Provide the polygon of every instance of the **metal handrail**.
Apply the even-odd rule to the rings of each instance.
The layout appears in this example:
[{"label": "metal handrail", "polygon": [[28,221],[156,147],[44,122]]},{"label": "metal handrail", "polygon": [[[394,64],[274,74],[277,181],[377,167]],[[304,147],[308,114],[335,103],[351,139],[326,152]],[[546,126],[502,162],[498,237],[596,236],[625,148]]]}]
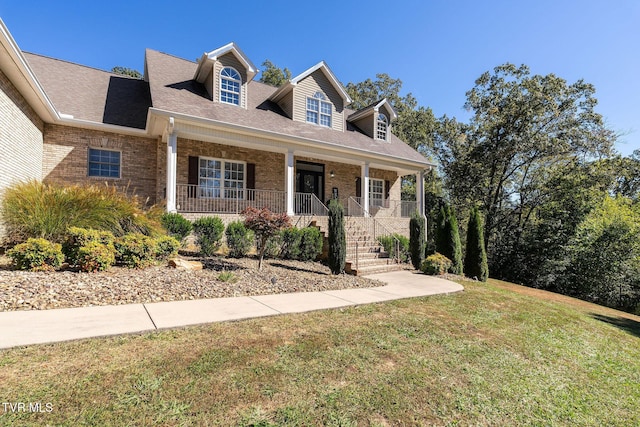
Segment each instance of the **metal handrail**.
[{"label": "metal handrail", "polygon": [[303,215],[328,216],[328,209],[320,200],[314,193],[304,193],[296,192],[294,201],[295,211],[297,215]]},{"label": "metal handrail", "polygon": [[193,212],[230,213],[239,214],[246,208],[250,206],[255,207],[267,207],[275,212],[286,212],[286,193],[282,191],[270,190],[240,189],[212,189],[190,184],[176,184],[176,206],[179,212]]}]

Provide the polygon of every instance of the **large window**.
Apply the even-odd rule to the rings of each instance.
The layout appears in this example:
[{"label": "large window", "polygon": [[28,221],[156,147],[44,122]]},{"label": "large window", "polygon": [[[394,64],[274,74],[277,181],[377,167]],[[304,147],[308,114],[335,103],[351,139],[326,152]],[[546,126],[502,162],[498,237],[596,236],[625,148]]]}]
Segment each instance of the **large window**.
[{"label": "large window", "polygon": [[387,141],[387,134],[388,124],[386,116],[383,114],[378,114],[377,120],[376,137],[378,139]]},{"label": "large window", "polygon": [[307,97],[306,114],[306,122],[317,124],[328,127],[331,127],[332,113],[332,104],[326,101],[325,96],[320,92],[316,92],[313,97]]},{"label": "large window", "polygon": [[121,157],[121,153],[118,151],[99,149],[89,148],[88,153],[88,176],[93,177],[97,177],[120,178]]},{"label": "large window", "polygon": [[220,101],[222,102],[236,105],[240,105],[240,98],[242,81],[239,73],[234,69],[230,67],[224,67],[221,72],[221,82]]},{"label": "large window", "polygon": [[245,163],[225,160],[199,157],[199,196],[210,198],[229,198],[234,199],[238,198],[243,199],[245,186]]},{"label": "large window", "polygon": [[369,178],[369,202],[370,206],[375,206],[380,207],[384,205],[384,180]]}]

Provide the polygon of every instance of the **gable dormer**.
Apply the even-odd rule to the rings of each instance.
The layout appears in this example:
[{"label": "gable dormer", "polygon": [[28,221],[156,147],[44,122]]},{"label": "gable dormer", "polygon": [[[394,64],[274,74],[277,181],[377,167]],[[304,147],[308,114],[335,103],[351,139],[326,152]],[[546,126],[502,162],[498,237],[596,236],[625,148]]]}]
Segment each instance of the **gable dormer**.
[{"label": "gable dormer", "polygon": [[193,79],[204,84],[211,99],[215,102],[247,108],[247,84],[255,77],[257,70],[255,66],[241,50],[232,42],[218,49],[202,55],[198,62],[198,66]]},{"label": "gable dormer", "polygon": [[271,96],[270,100],[277,103],[292,120],[343,131],[345,126],[344,115],[344,108],[352,102],[346,91],[324,61],[322,61],[289,81],[282,86]]},{"label": "gable dormer", "polygon": [[347,120],[356,126],[371,138],[382,141],[389,141],[391,128],[391,122],[397,118],[397,114],[386,98],[358,111],[349,116]]}]

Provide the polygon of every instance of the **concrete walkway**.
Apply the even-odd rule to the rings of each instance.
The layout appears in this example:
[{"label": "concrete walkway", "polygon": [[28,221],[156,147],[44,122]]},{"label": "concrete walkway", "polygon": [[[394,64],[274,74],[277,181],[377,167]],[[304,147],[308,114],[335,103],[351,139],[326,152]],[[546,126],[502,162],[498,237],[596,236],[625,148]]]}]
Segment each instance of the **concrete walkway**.
[{"label": "concrete walkway", "polygon": [[387,301],[398,299],[452,293],[462,291],[463,286],[447,280],[408,271],[397,271],[366,276],[388,283],[383,287],[328,291],[182,301],[124,305],[28,311],[0,312],[0,349],[28,345],[148,331],[207,323],[303,312]]}]

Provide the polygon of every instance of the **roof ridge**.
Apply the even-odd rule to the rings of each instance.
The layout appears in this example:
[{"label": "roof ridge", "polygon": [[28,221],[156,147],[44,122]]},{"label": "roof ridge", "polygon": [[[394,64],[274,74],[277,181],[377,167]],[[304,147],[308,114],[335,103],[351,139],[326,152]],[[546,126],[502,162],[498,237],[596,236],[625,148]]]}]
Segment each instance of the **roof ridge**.
[{"label": "roof ridge", "polygon": [[180,60],[194,64],[198,64],[198,62],[197,61],[193,61],[180,57],[176,55],[150,48],[146,48],[145,51],[150,51],[164,55]]}]

